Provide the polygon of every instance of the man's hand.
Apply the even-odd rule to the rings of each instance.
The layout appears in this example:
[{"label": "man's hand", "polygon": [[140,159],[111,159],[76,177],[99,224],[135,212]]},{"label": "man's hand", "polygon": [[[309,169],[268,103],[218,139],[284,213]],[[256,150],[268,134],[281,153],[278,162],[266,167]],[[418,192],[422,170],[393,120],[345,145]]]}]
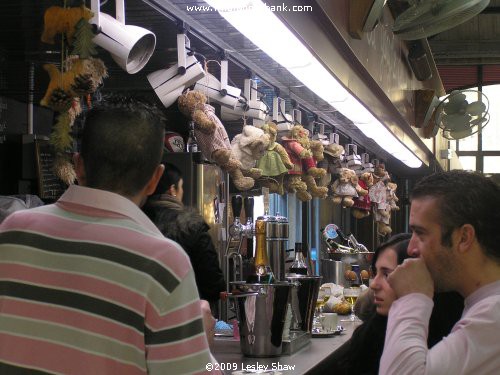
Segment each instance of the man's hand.
[{"label": "man's hand", "polygon": [[216,320],[212,315],[209,302],[205,300],[200,300],[200,304],[202,312],[203,322],[206,335],[210,346],[212,347],[215,333],[215,326]]},{"label": "man's hand", "polygon": [[388,277],[388,281],[390,285],[396,293],[397,299],[411,293],[423,293],[432,299],[434,292],[434,283],[428,270],[423,260],[421,259],[406,259],[403,263],[396,268]]}]

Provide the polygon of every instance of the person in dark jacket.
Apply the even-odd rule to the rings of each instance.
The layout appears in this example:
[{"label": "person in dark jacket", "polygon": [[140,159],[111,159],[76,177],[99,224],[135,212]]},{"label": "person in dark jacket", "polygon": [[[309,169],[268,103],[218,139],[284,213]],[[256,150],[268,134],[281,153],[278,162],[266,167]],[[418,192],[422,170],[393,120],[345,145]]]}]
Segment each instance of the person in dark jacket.
[{"label": "person in dark jacket", "polygon": [[189,256],[194,270],[196,282],[200,297],[212,303],[219,299],[220,292],[225,291],[225,281],[219,263],[217,251],[208,232],[209,227],[201,215],[193,208],[185,207],[182,202],[183,194],[183,180],[181,171],[174,165],[164,162],[165,170],[155,191],[148,199],[142,210],[156,225],[165,236],[179,243]]},{"label": "person in dark jacket", "polygon": [[[387,275],[399,264],[409,257],[407,249],[411,235],[406,233],[393,236],[386,242],[382,244],[376,249],[372,262],[372,271],[375,276],[370,286],[375,311],[368,316],[361,325],[356,328],[351,338],[311,372],[315,374],[322,374],[329,373],[339,375],[345,374],[356,375],[378,374],[379,365],[384,345],[387,323],[387,316],[395,295],[386,280]],[[452,327],[460,318],[463,308],[463,299],[456,293],[438,293],[434,298],[435,303],[431,318],[428,341],[428,346],[431,347],[438,342],[451,331]]]}]

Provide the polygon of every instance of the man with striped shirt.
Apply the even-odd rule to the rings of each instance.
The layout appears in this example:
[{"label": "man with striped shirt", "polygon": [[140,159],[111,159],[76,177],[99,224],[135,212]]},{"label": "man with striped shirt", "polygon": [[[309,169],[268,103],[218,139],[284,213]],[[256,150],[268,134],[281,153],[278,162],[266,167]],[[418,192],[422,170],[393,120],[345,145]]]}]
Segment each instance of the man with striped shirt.
[{"label": "man with striped shirt", "polygon": [[11,214],[0,226],[0,374],[32,373],[37,374],[172,374],[204,372],[208,363],[215,362],[210,352],[202,321],[202,315],[192,267],[188,257],[178,244],[165,238],[139,208],[149,194],[153,192],[162,173],[163,124],[158,113],[145,104],[122,98],[109,98],[88,112],[82,137],[81,153],[74,157],[79,186],[71,186],[55,204]]}]

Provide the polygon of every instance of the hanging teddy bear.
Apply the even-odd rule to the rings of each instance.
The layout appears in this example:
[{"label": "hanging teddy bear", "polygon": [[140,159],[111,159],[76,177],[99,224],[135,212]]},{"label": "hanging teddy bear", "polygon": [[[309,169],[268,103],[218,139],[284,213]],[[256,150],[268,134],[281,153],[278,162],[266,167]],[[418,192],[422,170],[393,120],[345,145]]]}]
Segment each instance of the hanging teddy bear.
[{"label": "hanging teddy bear", "polygon": [[361,219],[370,215],[371,207],[371,202],[369,194],[369,190],[373,184],[373,177],[372,173],[368,172],[363,172],[359,177],[359,184],[365,192],[363,193],[359,192],[359,197],[354,198],[354,203],[351,212],[353,216],[357,219]]},{"label": "hanging teddy bear", "polygon": [[344,147],[336,143],[332,143],[324,146],[324,159],[318,162],[318,167],[325,169],[327,172],[324,176],[320,178],[318,182],[318,186],[322,186],[327,187],[331,184],[333,175],[336,176],[341,168],[341,162],[344,152]]},{"label": "hanging teddy bear", "polygon": [[387,190],[388,188],[387,195],[387,201],[391,211],[398,211],[399,207],[397,205],[397,201],[398,203],[399,199],[396,194],[397,188],[397,184],[393,182],[388,182],[387,185]]},{"label": "hanging teddy bear", "polygon": [[[295,125],[290,131],[289,136],[282,137],[283,146],[287,152],[290,159],[294,166],[289,172],[287,184],[289,192],[296,192],[298,198],[303,201],[310,200],[312,196],[321,197],[326,197],[328,190],[326,187],[318,187],[314,178],[320,178],[326,174],[326,170],[317,167],[309,139],[309,131],[300,125]],[[319,151],[316,155],[319,156]]]},{"label": "hanging teddy bear", "polygon": [[339,172],[339,176],[334,182],[331,187],[333,194],[332,200],[334,204],[342,204],[343,208],[352,207],[354,203],[354,199],[352,198],[358,197],[359,193],[364,194],[368,193],[366,190],[362,189],[358,182],[359,182],[358,176],[356,175],[355,171],[347,168],[341,168]]},{"label": "hanging teddy bear", "polygon": [[260,178],[262,174],[262,169],[255,167],[257,162],[265,153],[269,145],[270,140],[268,135],[261,129],[251,125],[244,125],[242,132],[234,137],[231,142],[231,147],[234,158],[242,163],[242,171],[244,175],[256,179]]},{"label": "hanging teddy bear", "polygon": [[293,166],[288,154],[282,145],[276,142],[277,134],[277,125],[271,122],[262,126],[262,130],[269,136],[270,140],[268,148],[262,157],[258,160],[257,167],[262,170],[262,177],[258,182],[263,186],[269,188],[270,193],[277,193],[281,195],[285,194],[284,187],[284,177]]},{"label": "hanging teddy bear", "polygon": [[379,234],[383,236],[389,235],[393,232],[390,226],[390,205],[388,202],[389,193],[387,185],[390,178],[388,173],[385,169],[385,165],[381,163],[375,166],[375,170],[373,174],[374,183],[369,190],[369,196],[372,203],[372,208],[374,219],[377,224],[377,230]]},{"label": "hanging teddy bear", "polygon": [[214,108],[206,103],[207,98],[201,91],[188,91],[178,97],[178,108],[184,115],[193,120],[194,124],[194,133],[200,149],[203,155],[207,160],[212,161],[219,166],[229,174],[234,184],[238,190],[248,190],[252,188],[255,182],[253,178],[244,176],[242,170],[242,163],[234,157],[228,135],[223,125],[215,114]]}]

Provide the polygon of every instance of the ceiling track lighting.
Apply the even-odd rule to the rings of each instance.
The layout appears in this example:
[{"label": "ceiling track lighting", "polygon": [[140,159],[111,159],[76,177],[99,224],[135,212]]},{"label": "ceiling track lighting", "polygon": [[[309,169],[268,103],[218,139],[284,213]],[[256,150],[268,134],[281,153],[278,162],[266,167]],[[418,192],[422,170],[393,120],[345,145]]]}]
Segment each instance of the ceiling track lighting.
[{"label": "ceiling track lighting", "polygon": [[186,89],[205,77],[205,71],[202,65],[193,54],[187,55],[187,50],[190,46],[190,41],[186,34],[184,28],[177,36],[177,63],[169,68],[156,71],[147,75],[147,79],[164,106],[167,108],[172,105],[183,92]]},{"label": "ceiling track lighting", "polygon": [[[350,120],[366,136],[373,139],[379,146],[411,168],[419,168],[423,162],[411,151],[356,98],[344,87],[330,71],[326,69],[308,49],[261,0],[232,0],[229,9],[227,0],[205,0],[209,5],[218,10],[221,16],[259,48],[287,70],[319,97],[328,103]],[[265,28],[254,26],[265,24]]]},{"label": "ceiling track lighting", "polygon": [[109,52],[117,64],[129,74],[133,74],[139,72],[148,62],[154,51],[156,43],[156,36],[148,30],[137,26],[129,25],[125,25],[125,11],[124,0],[115,0],[116,8],[116,19],[104,13],[100,13],[100,0],[91,0],[91,9],[94,15],[89,22],[97,27],[98,33],[93,39],[94,43],[100,46]]}]

